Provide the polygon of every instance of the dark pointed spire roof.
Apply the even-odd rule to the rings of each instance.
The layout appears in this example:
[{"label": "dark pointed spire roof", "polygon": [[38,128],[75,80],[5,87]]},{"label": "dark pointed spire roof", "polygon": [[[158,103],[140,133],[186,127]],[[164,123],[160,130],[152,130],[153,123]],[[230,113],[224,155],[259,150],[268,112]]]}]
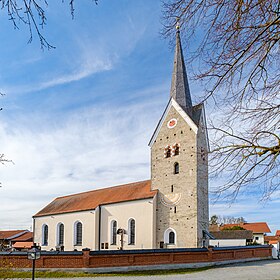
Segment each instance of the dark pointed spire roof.
[{"label": "dark pointed spire roof", "polygon": [[177,28],[176,37],[176,44],[174,62],[174,66],[173,70],[171,88],[170,92],[170,96],[174,98],[179,105],[187,112],[190,117],[192,117],[192,104],[190,92],[188,82],[187,76],[181,44],[179,27],[175,27]]}]

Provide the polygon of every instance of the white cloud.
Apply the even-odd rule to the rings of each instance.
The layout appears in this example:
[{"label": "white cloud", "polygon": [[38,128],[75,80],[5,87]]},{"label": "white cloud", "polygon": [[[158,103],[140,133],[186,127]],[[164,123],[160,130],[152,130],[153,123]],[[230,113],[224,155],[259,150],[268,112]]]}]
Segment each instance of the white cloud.
[{"label": "white cloud", "polygon": [[58,77],[55,77],[47,81],[45,81],[30,89],[29,91],[40,90],[46,89],[55,86],[65,84],[72,82],[77,81],[90,76],[98,72],[106,71],[112,69],[112,64],[109,60],[105,61],[100,60],[91,58],[91,59],[83,61],[81,64],[81,66],[77,69],[69,73],[62,75]]},{"label": "white cloud", "polygon": [[[30,114],[21,119],[17,118],[16,123],[0,123],[0,145],[7,156],[13,160],[15,164],[8,164],[1,169],[1,181],[3,186],[0,190],[1,204],[0,219],[2,228],[28,228],[31,224],[31,216],[57,196],[84,191],[97,188],[140,180],[144,180],[150,178],[150,169],[149,165],[150,153],[147,144],[155,126],[151,121],[158,117],[159,111],[153,110],[154,104],[150,101],[146,103],[139,103],[127,106],[109,108],[105,105],[101,107],[91,107],[86,110],[79,110],[66,117],[48,121],[44,118]],[[41,122],[41,127],[28,127],[27,122],[29,118],[36,119],[37,124]]]},{"label": "white cloud", "polygon": [[[15,161],[15,165],[9,164],[0,168],[0,179],[4,187],[0,188],[1,206],[0,217],[2,229],[17,228],[31,228],[31,217],[44,206],[57,196],[80,192],[92,189],[140,180],[148,179],[150,175],[150,153],[147,143],[165,106],[159,103],[157,92],[163,92],[162,85],[138,92],[135,96],[144,96],[150,92],[156,93],[148,98],[144,98],[131,103],[131,105],[114,106],[110,104],[82,109],[63,117],[59,115],[52,119],[48,116],[42,116],[32,113],[15,121],[0,122],[0,145],[7,156]],[[242,196],[232,205],[222,202],[210,203],[211,214],[238,216],[243,216],[249,221],[267,221],[273,232],[277,229],[277,220],[279,201],[271,202],[261,205],[255,197],[249,197]],[[30,119],[37,120],[31,124]],[[216,182],[211,182],[212,188]]]},{"label": "white cloud", "polygon": [[81,80],[90,76],[96,73],[111,70],[113,66],[113,62],[108,58],[104,58],[96,56],[91,56],[87,57],[83,56],[77,61],[73,62],[76,66],[69,70],[66,70],[65,73],[59,74],[54,74],[55,70],[49,72],[51,73],[49,78],[45,80],[41,81],[33,82],[29,84],[3,87],[1,91],[7,94],[11,94],[20,93],[22,94],[36,91],[43,90],[56,86],[62,85]]}]

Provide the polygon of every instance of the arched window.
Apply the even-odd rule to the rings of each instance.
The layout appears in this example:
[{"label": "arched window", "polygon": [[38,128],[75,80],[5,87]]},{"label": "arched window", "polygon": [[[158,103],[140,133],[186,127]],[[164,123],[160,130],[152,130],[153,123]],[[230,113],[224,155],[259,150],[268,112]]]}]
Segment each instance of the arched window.
[{"label": "arched window", "polygon": [[164,152],[164,157],[167,158],[171,157],[171,149],[169,145],[165,147]]},{"label": "arched window", "polygon": [[175,144],[173,150],[174,148],[174,153],[175,157],[177,155],[179,155],[179,145],[177,144]]},{"label": "arched window", "polygon": [[111,245],[116,245],[117,241],[117,221],[113,220],[112,222],[111,220]]},{"label": "arched window", "polygon": [[175,163],[174,164],[174,174],[179,174],[179,163],[177,162]]},{"label": "arched window", "polygon": [[64,225],[63,223],[59,223],[57,227],[57,245],[59,246],[63,246],[64,244]]},{"label": "arched window", "polygon": [[82,223],[78,221],[76,223],[75,221],[74,228],[74,245],[78,246],[82,246]]},{"label": "arched window", "polygon": [[173,245],[176,244],[176,233],[174,229],[170,228],[168,228],[164,233],[164,243],[167,244]]},{"label": "arched window", "polygon": [[169,231],[169,244],[175,244],[175,234],[172,230],[170,233]]},{"label": "arched window", "polygon": [[128,222],[128,244],[130,245],[134,245],[135,243],[135,221],[134,219],[130,219]]},{"label": "arched window", "polygon": [[42,227],[42,246],[47,246],[48,244],[48,225],[44,224]]}]

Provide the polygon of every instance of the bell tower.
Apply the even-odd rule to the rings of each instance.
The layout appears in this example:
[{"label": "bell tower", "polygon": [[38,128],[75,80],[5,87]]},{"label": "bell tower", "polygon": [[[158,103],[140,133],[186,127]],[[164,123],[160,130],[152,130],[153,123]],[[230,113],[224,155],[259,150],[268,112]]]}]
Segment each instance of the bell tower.
[{"label": "bell tower", "polygon": [[156,248],[189,248],[200,247],[206,245],[205,232],[208,232],[208,223],[209,219],[208,206],[208,143],[205,114],[203,103],[193,106],[191,98],[187,76],[181,44],[179,27],[177,28],[176,37],[176,45],[170,94],[170,98],[166,108],[149,143],[151,150],[151,173],[152,189],[158,189],[156,213]]}]

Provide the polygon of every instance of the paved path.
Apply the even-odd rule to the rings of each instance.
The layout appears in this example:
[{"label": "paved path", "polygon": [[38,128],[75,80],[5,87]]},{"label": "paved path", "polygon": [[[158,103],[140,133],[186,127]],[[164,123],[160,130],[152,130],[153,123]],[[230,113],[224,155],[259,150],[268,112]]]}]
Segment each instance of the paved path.
[{"label": "paved path", "polygon": [[[125,277],[127,276],[119,277],[102,277],[74,278],[77,280],[142,280],[182,280],[218,280],[222,279],[229,280],[235,279],[240,280],[280,280],[280,260],[270,260],[266,261],[251,262],[240,264],[236,264],[213,268],[205,271],[197,272],[189,274],[183,274],[160,276],[133,276]],[[69,280],[69,278],[64,279],[60,278],[59,280]],[[46,280],[55,280],[50,278]]]}]

